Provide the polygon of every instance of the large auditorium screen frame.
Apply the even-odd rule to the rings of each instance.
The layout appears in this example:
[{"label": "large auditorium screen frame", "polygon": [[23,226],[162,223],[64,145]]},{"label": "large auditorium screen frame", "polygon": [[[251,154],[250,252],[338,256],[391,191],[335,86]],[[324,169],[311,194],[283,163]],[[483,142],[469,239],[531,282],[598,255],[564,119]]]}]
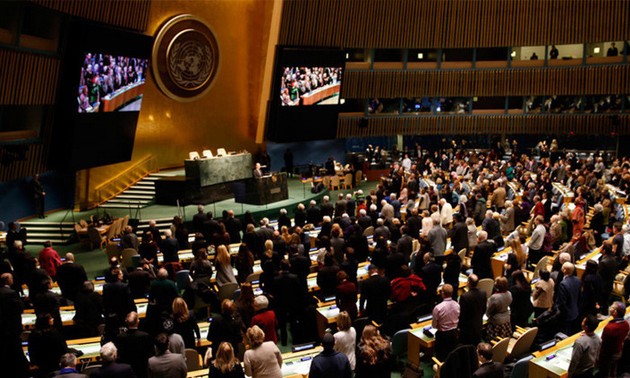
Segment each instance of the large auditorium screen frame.
[{"label": "large auditorium screen frame", "polygon": [[[129,161],[132,155],[136,130],[145,83],[148,74],[153,38],[143,34],[107,27],[87,21],[74,20],[69,23],[63,38],[62,64],[57,96],[58,100],[53,131],[53,145],[50,162],[51,168],[78,170]],[[99,92],[92,94],[97,101],[86,100],[80,96],[86,92],[80,89],[82,85],[87,89],[87,80],[96,78],[99,86],[105,81],[112,87],[111,91],[98,88]],[[92,73],[86,76],[86,68],[91,64]],[[124,80],[123,67],[127,70],[127,81]],[[117,66],[121,76],[117,78]]]},{"label": "large auditorium screen frame", "polygon": [[343,106],[342,94],[345,71],[345,52],[340,49],[312,48],[288,46],[278,46],[276,52],[272,90],[272,95],[269,102],[267,122],[267,138],[276,142],[319,140],[334,139],[336,135],[336,128],[338,115]]}]

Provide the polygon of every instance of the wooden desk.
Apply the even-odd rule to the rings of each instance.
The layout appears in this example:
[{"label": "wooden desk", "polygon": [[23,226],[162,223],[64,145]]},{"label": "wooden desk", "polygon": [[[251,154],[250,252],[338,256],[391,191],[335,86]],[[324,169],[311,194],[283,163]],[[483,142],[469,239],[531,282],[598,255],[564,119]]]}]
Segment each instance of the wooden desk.
[{"label": "wooden desk", "polygon": [[138,97],[142,96],[144,89],[144,81],[140,82],[134,83],[120,89],[114,93],[104,96],[101,100],[103,108],[103,111],[108,112],[116,111],[119,108],[124,105],[128,102]]},{"label": "wooden desk", "polygon": [[[567,371],[571,360],[572,350],[575,340],[581,336],[581,331],[571,336],[552,347],[542,351],[533,353],[535,358],[529,361],[528,377],[532,378],[565,378],[569,375]],[[608,317],[601,321],[595,333],[601,336],[604,328],[612,318]],[[553,354],[557,355],[553,358],[547,361],[547,357]],[[627,319],[630,309],[626,309],[626,318]]]},{"label": "wooden desk", "polygon": [[[76,313],[74,306],[66,306],[60,308],[60,313],[63,326],[69,326],[74,325],[74,317]],[[22,323],[24,330],[29,330],[34,329],[35,326],[36,316],[32,310],[27,310],[21,315]],[[136,304],[138,314],[140,318],[145,318],[148,305],[148,300],[144,298],[134,300]]]},{"label": "wooden desk", "polygon": [[[423,330],[429,330],[434,336],[437,329],[432,327],[432,318],[419,323],[414,323],[410,325],[410,329],[408,332],[408,358],[409,362],[417,366],[420,366],[419,354],[422,350],[427,354],[432,354],[436,337],[430,337],[425,334]],[[484,313],[483,320],[484,325],[487,321],[487,317]]]},{"label": "wooden desk", "polygon": [[432,318],[423,322],[411,324],[411,329],[408,333],[408,361],[416,366],[420,366],[419,352],[424,351],[428,354],[432,353],[433,347],[434,347],[435,337],[429,337],[422,332],[426,329],[430,330],[435,335],[436,329],[432,328]]},{"label": "wooden desk", "polygon": [[[96,280],[91,282],[94,284],[94,291],[98,293],[102,294],[103,288],[104,284],[105,286],[105,281],[101,280]],[[60,295],[62,294],[57,282],[54,282],[51,291],[56,294]],[[29,291],[28,286],[24,285],[23,285],[22,289],[24,296],[29,297]]]},{"label": "wooden desk", "polygon": [[323,87],[317,89],[306,94],[301,96],[302,100],[302,105],[313,105],[325,99],[334,95],[339,94],[341,83],[336,83],[334,84],[330,84]]},{"label": "wooden desk", "polygon": [[[312,359],[322,351],[321,347],[314,348],[298,352],[284,353],[282,356],[283,362],[281,368],[283,378],[304,378],[308,376]],[[189,372],[188,371],[187,378],[209,378],[209,369],[202,369],[197,371]]]},{"label": "wooden desk", "polygon": [[[90,363],[100,361],[101,337],[91,337],[82,339],[68,340],[67,345],[69,348],[73,348],[83,352],[82,356],[77,359],[81,363]],[[23,346],[23,350],[26,357],[30,361],[28,350],[28,346]]]},{"label": "wooden desk", "polygon": [[576,264],[575,264],[577,276],[581,279],[585,269],[587,261],[591,259],[597,261],[598,263],[601,257],[600,249],[596,247],[596,249],[587,254],[584,258],[576,262]]},{"label": "wooden desk", "polygon": [[[112,225],[110,224],[106,225],[102,225],[96,228],[98,231],[100,235],[105,235],[109,230]],[[89,234],[88,233],[88,228],[90,227],[85,227],[87,228],[82,228],[77,230],[77,234],[81,236]]]}]

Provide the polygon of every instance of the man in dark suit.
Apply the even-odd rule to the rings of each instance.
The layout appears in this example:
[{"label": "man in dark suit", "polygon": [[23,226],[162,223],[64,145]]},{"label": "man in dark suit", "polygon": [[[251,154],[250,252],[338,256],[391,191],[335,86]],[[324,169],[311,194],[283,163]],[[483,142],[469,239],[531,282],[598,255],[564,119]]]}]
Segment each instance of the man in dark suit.
[{"label": "man in dark suit", "polygon": [[419,216],[418,217],[418,212],[417,208],[413,208],[411,211],[411,215],[406,221],[406,225],[408,229],[408,233],[412,238],[417,239],[419,238],[419,235],[421,227],[421,220]]},{"label": "man in dark suit", "polygon": [[262,177],[263,175],[262,167],[260,163],[256,163],[252,174],[254,178],[258,179]]},{"label": "man in dark suit", "polygon": [[92,378],[136,378],[136,376],[130,365],[123,363],[117,363],[116,360],[118,355],[116,346],[111,341],[102,346],[100,354],[103,362],[102,367],[98,369],[93,373],[91,375]]},{"label": "man in dark suit", "polygon": [[408,230],[407,226],[402,226],[401,231],[402,235],[398,241],[396,247],[397,252],[403,254],[405,263],[409,263],[411,254],[413,250],[413,238],[408,234]]},{"label": "man in dark suit", "polygon": [[187,367],[184,356],[178,353],[172,353],[169,349],[169,336],[165,333],[160,333],[155,340],[155,345],[156,355],[150,358],[149,360],[147,369],[150,377],[156,377],[173,378],[186,377],[187,371]]},{"label": "man in dark suit", "polygon": [[361,228],[363,230],[367,229],[367,228],[372,226],[372,221],[371,217],[367,215],[367,211],[364,209],[360,209],[359,212],[359,218],[357,219],[357,223]]},{"label": "man in dark suit", "polygon": [[580,298],[581,283],[579,278],[574,275],[575,267],[571,262],[565,262],[562,266],[562,272],[564,277],[558,288],[558,293],[555,302],[556,309],[560,312],[560,318],[559,318],[561,330],[564,333],[568,335],[575,333],[579,328],[579,310],[578,305]]},{"label": "man in dark suit", "polygon": [[133,232],[133,228],[129,225],[124,228],[123,232],[123,236],[121,238],[121,249],[134,249],[138,252],[139,241],[137,235]]},{"label": "man in dark suit", "polygon": [[474,254],[471,260],[471,264],[473,271],[480,279],[487,278],[493,278],[493,274],[492,270],[491,261],[492,256],[496,250],[495,244],[492,242],[487,240],[488,235],[486,231],[480,231],[478,237],[478,243],[474,250]]},{"label": "man in dark suit", "polygon": [[66,261],[57,268],[57,273],[56,278],[63,297],[74,302],[76,300],[76,296],[83,283],[88,280],[86,272],[82,265],[75,262],[74,254],[68,252],[65,256]]},{"label": "man in dark suit", "polygon": [[[145,232],[147,231],[151,233],[155,242],[159,244],[162,240],[161,235],[159,228],[157,228],[155,220],[149,220],[149,226],[146,230]],[[193,224],[194,222],[194,216],[193,218]]]},{"label": "man in dark suit", "polygon": [[[178,243],[176,239],[172,237],[172,233],[170,229],[164,230],[165,238],[160,244],[160,250],[163,256],[163,263],[175,262],[179,262],[179,257],[178,252],[179,248]],[[209,238],[205,240],[210,240]]]},{"label": "man in dark suit", "polygon": [[151,336],[147,333],[138,329],[139,321],[137,313],[132,311],[127,315],[126,322],[127,328],[125,332],[119,334],[116,338],[114,342],[120,354],[119,362],[125,363],[130,365],[135,373],[139,378],[143,378],[147,376],[147,363],[149,358],[153,356],[153,342]]},{"label": "man in dark suit", "polygon": [[377,266],[371,264],[368,268],[369,278],[363,281],[361,285],[361,293],[359,311],[372,320],[378,323],[382,323],[386,317],[387,311],[387,302],[390,292],[390,287],[388,279],[379,275],[378,272]]},{"label": "man in dark suit", "polygon": [[504,378],[503,365],[497,362],[493,362],[492,358],[493,356],[492,346],[487,343],[480,343],[477,347],[477,352],[480,364],[479,368],[473,373],[473,378]]},{"label": "man in dark suit", "polygon": [[442,278],[442,266],[436,263],[431,253],[428,252],[424,254],[423,259],[424,264],[418,274],[422,279],[427,289],[426,294],[427,292],[428,302],[431,307],[436,302],[437,296],[437,289],[441,282]]},{"label": "man in dark suit", "polygon": [[339,193],[337,202],[335,203],[334,216],[335,218],[339,218],[341,215],[347,211],[347,202],[344,197],[343,193]]},{"label": "man in dark suit", "polygon": [[332,218],[334,209],[333,205],[331,204],[328,196],[324,196],[322,200],[322,202],[320,206],[322,218],[324,216],[328,216]]},{"label": "man in dark suit", "polygon": [[43,282],[47,286],[47,290],[43,293],[39,293],[32,299],[35,315],[46,314],[50,314],[54,320],[54,327],[61,332],[62,326],[62,321],[60,313],[60,309],[62,298],[60,295],[52,291],[52,280],[50,277],[46,277]]},{"label": "man in dark suit", "polygon": [[224,223],[227,231],[230,236],[230,243],[241,243],[241,234],[240,234],[242,227],[241,223],[239,219],[235,217],[233,210],[228,210],[227,214],[227,218]]},{"label": "man in dark suit", "polygon": [[378,218],[377,221],[377,226],[375,229],[374,233],[373,240],[375,240],[380,237],[385,238],[383,239],[389,240],[391,235],[391,233],[389,229],[385,224],[385,222],[383,218]]},{"label": "man in dark suit", "polygon": [[459,330],[460,330],[460,343],[465,344],[477,345],[481,340],[483,323],[483,316],[486,311],[487,300],[485,292],[481,291],[477,288],[478,278],[475,274],[471,274],[468,278],[468,283],[469,291],[465,293],[461,296],[459,301],[460,305]]},{"label": "man in dark suit", "polygon": [[213,218],[213,213],[209,211],[206,216],[206,219],[203,224],[202,230],[205,240],[211,241],[214,234],[220,233],[221,229],[218,221]]},{"label": "man in dark suit", "polygon": [[3,273],[0,277],[0,362],[2,363],[3,371],[9,376],[13,377],[24,378],[28,376],[28,363],[22,349],[20,336],[22,332],[22,324],[21,317],[23,310],[23,304],[17,292],[10,287],[13,285],[13,277],[11,273]]},{"label": "man in dark suit", "polygon": [[194,232],[203,232],[203,225],[207,218],[205,211],[204,205],[200,204],[197,207],[197,214],[194,215],[192,219],[192,227]]},{"label": "man in dark suit", "polygon": [[322,217],[321,210],[317,205],[316,201],[315,200],[311,200],[309,206],[310,207],[306,210],[307,214],[307,223],[317,226],[322,222]]},{"label": "man in dark suit", "polygon": [[464,249],[468,250],[468,229],[464,218],[461,214],[457,214],[453,217],[455,218],[455,223],[450,231],[451,243],[453,249],[453,253],[458,254],[460,250]]},{"label": "man in dark suit", "polygon": [[289,247],[289,253],[290,273],[295,274],[298,278],[302,286],[307,290],[307,277],[310,273],[311,261],[305,254],[301,254],[297,246],[294,245]]},{"label": "man in dark suit", "polygon": [[306,297],[307,293],[303,285],[300,283],[297,275],[290,273],[290,268],[287,260],[281,261],[281,273],[273,280],[272,293],[276,302],[276,306],[275,310],[280,330],[282,346],[286,346],[288,338],[287,329],[287,323],[291,322],[293,341],[299,328],[295,326],[302,315],[301,313],[306,303]]},{"label": "man in dark suit", "polygon": [[130,291],[127,285],[122,282],[123,274],[120,268],[114,268],[111,273],[112,277],[110,282],[106,283],[103,288],[103,305],[105,316],[105,325],[106,323],[105,336],[105,340],[113,340],[118,332],[119,328],[123,326],[128,313],[137,310]]}]

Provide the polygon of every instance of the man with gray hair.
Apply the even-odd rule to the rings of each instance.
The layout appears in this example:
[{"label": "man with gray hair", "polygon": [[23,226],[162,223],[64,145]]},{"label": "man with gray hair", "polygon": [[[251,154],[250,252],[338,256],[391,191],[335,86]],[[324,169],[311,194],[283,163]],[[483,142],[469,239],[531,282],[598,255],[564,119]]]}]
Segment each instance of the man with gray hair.
[{"label": "man with gray hair", "polygon": [[178,243],[176,239],[172,237],[172,233],[170,229],[164,231],[165,238],[160,244],[160,250],[163,256],[163,263],[175,262],[179,262],[179,257],[178,252],[179,248]]},{"label": "man with gray hair", "polygon": [[80,374],[76,368],[77,360],[76,356],[71,353],[67,353],[61,356],[60,363],[61,368],[58,374],[53,378],[87,378],[87,375],[83,374]]},{"label": "man with gray hair", "polygon": [[192,227],[195,233],[196,232],[203,232],[204,224],[204,223],[207,219],[207,215],[205,214],[205,210],[204,205],[200,204],[197,207],[197,214],[194,215],[192,219]]},{"label": "man with gray hair", "polygon": [[446,248],[447,236],[447,232],[441,225],[439,214],[431,217],[433,222],[433,226],[426,236],[428,240],[436,262],[441,265],[443,261]]},{"label": "man with gray hair", "polygon": [[332,218],[334,209],[333,205],[330,203],[330,199],[327,195],[322,198],[322,202],[320,206],[322,216],[328,216]]},{"label": "man with gray hair", "polygon": [[322,216],[321,209],[317,206],[317,202],[315,200],[311,200],[309,204],[309,208],[306,210],[307,216],[307,222],[308,224],[312,224],[316,226],[320,225],[322,221]]},{"label": "man with gray hair", "polygon": [[579,326],[578,322],[579,316],[579,310],[578,305],[580,298],[581,283],[579,278],[574,275],[575,267],[573,263],[569,262],[565,262],[562,266],[563,279],[558,286],[558,293],[555,302],[555,307],[560,314],[559,321],[561,331],[567,335],[571,335],[579,330]]},{"label": "man with gray hair", "polygon": [[488,235],[486,231],[480,231],[478,235],[478,243],[475,247],[473,256],[471,260],[471,264],[473,271],[478,277],[480,279],[488,278],[492,279],[494,277],[492,269],[491,260],[492,256],[496,250],[496,246],[493,242],[488,240]]},{"label": "man with gray hair", "polygon": [[101,367],[91,374],[91,378],[137,378],[130,365],[123,363],[116,363],[117,355],[117,349],[113,342],[108,342],[101,347],[100,355],[103,363]]}]

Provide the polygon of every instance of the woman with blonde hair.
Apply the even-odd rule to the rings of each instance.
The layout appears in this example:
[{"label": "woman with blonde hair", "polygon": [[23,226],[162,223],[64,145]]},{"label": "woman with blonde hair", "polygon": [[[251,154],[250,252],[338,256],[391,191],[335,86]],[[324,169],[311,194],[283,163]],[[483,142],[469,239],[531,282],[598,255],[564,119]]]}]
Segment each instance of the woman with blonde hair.
[{"label": "woman with blonde hair", "polygon": [[235,357],[233,348],[231,344],[227,342],[221,342],[217,351],[215,360],[209,367],[209,376],[215,378],[244,378],[245,376],[242,368],[237,358]]},{"label": "woman with blonde hair", "polygon": [[524,268],[527,260],[527,254],[525,251],[526,245],[524,249],[523,244],[522,244],[519,237],[511,239],[508,243],[508,245],[516,256],[517,259],[518,269]]},{"label": "woman with blonde hair", "polygon": [[382,337],[376,327],[372,325],[367,325],[363,330],[361,340],[359,346],[359,354],[356,366],[356,378],[389,378],[391,375],[391,345],[390,341]]},{"label": "woman with blonde hair", "polygon": [[265,334],[258,326],[254,325],[247,330],[246,335],[246,339],[250,348],[245,352],[244,361],[245,374],[253,378],[275,378],[282,377],[282,373],[281,369],[282,363],[282,358],[281,353],[276,344],[270,341],[264,342]]},{"label": "woman with blonde hair", "polygon": [[282,226],[280,230],[281,234],[281,238],[284,240],[285,244],[289,244],[291,239],[291,235],[289,232],[289,228],[286,226]]},{"label": "woman with blonde hair", "polygon": [[173,299],[172,308],[173,328],[173,332],[179,334],[183,339],[186,348],[195,348],[196,345],[195,340],[195,336],[198,341],[200,338],[200,331],[193,312],[189,312],[186,302],[180,297]]},{"label": "woman with blonde hair", "polygon": [[352,325],[351,317],[347,311],[341,311],[337,317],[337,325],[338,331],[334,335],[335,342],[334,349],[335,350],[346,355],[350,363],[352,370],[354,370],[356,366],[356,358],[355,354],[356,344],[356,331]]},{"label": "woman with blonde hair", "polygon": [[227,283],[237,283],[231,264],[231,257],[226,246],[224,245],[219,245],[217,248],[217,253],[215,261],[215,267],[217,271],[216,276],[216,280],[219,287]]}]

